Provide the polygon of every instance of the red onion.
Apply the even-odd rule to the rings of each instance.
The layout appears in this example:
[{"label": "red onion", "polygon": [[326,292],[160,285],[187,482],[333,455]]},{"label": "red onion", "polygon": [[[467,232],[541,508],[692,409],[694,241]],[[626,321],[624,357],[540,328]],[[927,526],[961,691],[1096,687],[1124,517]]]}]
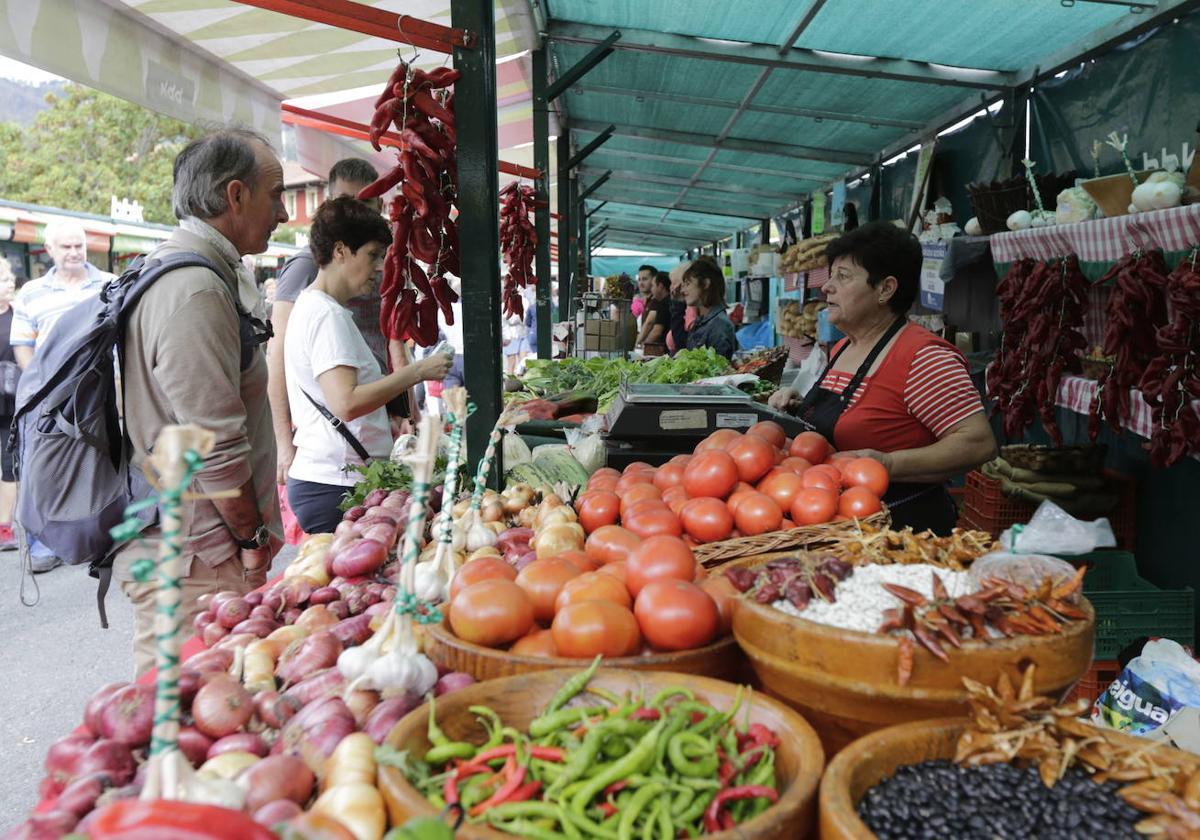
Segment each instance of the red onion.
[{"label": "red onion", "polygon": [[195,768],[201,766],[207,758],[209,749],[213,746],[214,741],[193,726],[185,726],[180,728],[178,739],[179,748]]},{"label": "red onion", "polygon": [[364,541],[369,540],[373,540],[382,544],[388,550],[395,544],[397,533],[396,527],[386,524],[372,523],[369,527],[365,528],[363,532]]},{"label": "red onion", "polygon": [[344,699],[355,720],[356,727],[363,729],[370,714],[380,701],[380,694],[375,691],[358,689],[347,694]]},{"label": "red onion", "polygon": [[356,731],[353,715],[340,698],[330,697],[307,706],[287,724],[272,750],[273,754],[299,755],[313,772],[321,772],[325,761],[344,737]]},{"label": "red onion", "polygon": [[228,635],[229,630],[215,620],[204,628],[201,638],[206,647],[211,647]]},{"label": "red onion", "polygon": [[110,698],[116,691],[128,685],[128,682],[113,682],[103,686],[95,691],[88,700],[84,712],[84,724],[94,735],[99,736],[101,732],[100,717]]},{"label": "red onion", "polygon": [[276,669],[276,675],[285,682],[292,683],[298,682],[319,671],[335,665],[343,647],[341,642],[330,630],[322,630],[295,642],[285,650]]},{"label": "red onion", "polygon": [[396,587],[393,585],[387,584],[382,591],[381,596],[382,601],[386,603],[389,602],[394,601],[396,596]]},{"label": "red onion", "polygon": [[33,814],[24,822],[19,825],[4,836],[3,840],[59,840],[65,835],[73,831],[79,822],[78,816],[64,809],[57,808],[51,811]]},{"label": "red onion", "polygon": [[446,694],[459,690],[475,683],[476,679],[469,674],[461,672],[451,672],[440,677],[435,685],[434,690],[435,697],[439,697]]},{"label": "red onion", "polygon": [[264,595],[261,605],[270,609],[273,615],[277,615],[283,608],[284,602],[283,596],[279,591],[271,590]]},{"label": "red onion", "polygon": [[197,597],[195,602],[198,609],[205,611],[210,609],[214,597],[213,593],[207,592]]},{"label": "red onion", "polygon": [[388,510],[383,508],[378,508],[367,513],[356,525],[362,528],[367,528],[373,525],[380,524],[386,524],[396,529],[399,525],[399,519],[395,511]]},{"label": "red onion", "polygon": [[335,574],[346,577],[365,575],[375,571],[387,560],[387,549],[385,544],[376,540],[364,539],[353,546],[338,553],[332,560],[332,568]]},{"label": "red onion", "polygon": [[519,556],[513,561],[510,562],[516,570],[519,571],[537,559],[536,551],[527,551]]},{"label": "red onion", "polygon": [[291,625],[295,623],[297,619],[301,616],[303,611],[296,607],[288,608],[283,614],[282,618],[284,625]]},{"label": "red onion", "polygon": [[253,608],[261,604],[264,596],[263,592],[259,590],[253,590],[242,596],[243,600]]},{"label": "red onion", "polygon": [[180,699],[184,709],[190,708],[191,702],[202,683],[204,675],[195,671],[185,670],[181,670],[179,677],[179,685]]},{"label": "red onion", "polygon": [[233,663],[234,655],[232,651],[221,649],[212,649],[199,652],[185,660],[181,665],[182,669],[201,673],[216,672],[227,672]]},{"label": "red onion", "polygon": [[528,550],[529,545],[534,536],[534,531],[529,528],[516,527],[507,529],[497,536],[495,547],[503,554],[509,554],[512,549],[518,548],[523,549],[518,554]]},{"label": "red onion", "polygon": [[345,519],[337,524],[333,532],[335,539],[356,535],[359,530],[355,527],[355,523],[361,516],[354,519]]},{"label": "red onion", "polygon": [[55,804],[56,809],[66,810],[80,818],[92,810],[101,794],[112,784],[111,777],[105,772],[94,772],[77,778],[68,785],[59,796]]},{"label": "red onion", "polygon": [[222,604],[232,599],[241,597],[238,592],[231,590],[225,590],[215,594],[212,599],[209,607],[215,612],[219,609]]},{"label": "red onion", "polygon": [[349,606],[344,600],[337,600],[326,604],[326,610],[340,621],[350,617]]},{"label": "red onion", "polygon": [[344,647],[348,647],[361,644],[371,637],[372,633],[370,626],[371,617],[365,613],[344,620],[331,627],[329,631]]},{"label": "red onion", "polygon": [[218,649],[224,649],[232,651],[237,649],[246,647],[250,643],[258,638],[253,634],[247,633],[231,633],[218,641],[215,647]]},{"label": "red onion", "polygon": [[123,785],[129,783],[134,777],[137,767],[135,760],[128,746],[111,739],[102,739],[95,742],[87,751],[80,760],[77,767],[77,774],[82,775],[93,772],[107,772],[115,785]]},{"label": "red onion", "polygon": [[269,607],[260,603],[252,608],[249,618],[251,619],[260,618],[273,621],[276,620],[276,612]]},{"label": "red onion", "polygon": [[368,617],[368,619],[373,619],[379,615],[385,614],[393,607],[390,601],[385,600],[372,605],[365,610],[362,614]]},{"label": "red onion", "polygon": [[260,692],[254,695],[255,712],[259,721],[272,729],[280,729],[301,709],[302,704],[293,697],[285,697],[272,690]]},{"label": "red onion", "polygon": [[303,813],[301,806],[290,800],[280,799],[267,803],[253,812],[252,818],[261,825],[272,827],[279,823],[284,822]]},{"label": "red onion", "polygon": [[249,617],[251,607],[243,598],[235,597],[224,602],[217,610],[216,617],[218,622],[223,626],[231,629]]},{"label": "red onion", "polygon": [[356,505],[344,512],[343,521],[353,522],[358,520],[366,513],[367,509],[364,505]]},{"label": "red onion", "polygon": [[309,603],[314,605],[327,604],[337,600],[341,596],[337,589],[331,586],[324,586],[313,591],[309,599]]},{"label": "red onion", "polygon": [[344,678],[335,666],[313,674],[306,679],[287,689],[283,694],[284,699],[299,703],[300,707],[305,707],[317,700],[340,692],[344,685]]},{"label": "red onion", "polygon": [[210,624],[215,620],[215,615],[210,611],[205,611],[196,615],[193,620],[192,625],[194,633],[199,634]]},{"label": "red onion", "polygon": [[154,717],[155,689],[153,685],[133,684],[119,689],[111,695],[100,717],[101,735],[132,747],[137,747],[149,743]]},{"label": "red onion", "polygon": [[383,501],[389,497],[389,491],[382,489],[376,489],[369,492],[364,499],[362,507],[369,509],[380,505]]},{"label": "red onion", "polygon": [[372,606],[382,601],[382,593],[371,584],[363,592],[362,598],[365,606],[364,608]]},{"label": "red onion", "polygon": [[312,794],[315,783],[314,775],[304,761],[292,755],[276,755],[264,759],[248,768],[238,781],[247,792],[245,810],[254,812],[268,804],[280,800],[286,800],[297,805],[304,805]]},{"label": "red onion", "polygon": [[283,591],[285,603],[289,608],[298,606],[307,603],[313,591],[313,586],[305,580],[299,580],[289,584]]},{"label": "red onion", "polygon": [[411,711],[421,705],[421,697],[413,692],[406,692],[399,696],[384,700],[376,706],[368,717],[364,731],[369,735],[376,744],[382,744],[397,722]]},{"label": "red onion", "polygon": [[51,796],[56,795],[74,778],[78,775],[81,760],[96,739],[92,736],[80,733],[73,733],[57,739],[50,747],[44,761],[44,768],[48,775],[46,782],[46,792]]},{"label": "red onion", "polygon": [[237,625],[232,632],[236,634],[243,633],[248,633],[260,638],[264,638],[282,625],[272,619],[256,618],[248,618]]},{"label": "red onion", "polygon": [[247,691],[231,677],[211,680],[199,690],[192,703],[192,714],[197,728],[205,734],[213,738],[222,738],[239,730],[249,721],[254,712],[253,700]]},{"label": "red onion", "polygon": [[269,746],[258,733],[240,732],[223,737],[213,743],[206,754],[206,759],[211,759],[223,753],[230,752],[247,752],[264,758],[269,752]]}]

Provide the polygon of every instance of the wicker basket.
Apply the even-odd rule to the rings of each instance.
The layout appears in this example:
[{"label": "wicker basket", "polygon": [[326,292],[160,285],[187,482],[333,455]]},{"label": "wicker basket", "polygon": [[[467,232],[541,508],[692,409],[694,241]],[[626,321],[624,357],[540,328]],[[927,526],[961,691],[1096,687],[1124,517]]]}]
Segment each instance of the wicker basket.
[{"label": "wicker basket", "polygon": [[[976,217],[984,233],[989,234],[1007,231],[1008,216],[1019,210],[1032,210],[1036,205],[1025,175],[1020,175],[998,182],[969,184],[967,188]],[[1063,174],[1051,174],[1035,176],[1043,202],[1052,202],[1060,192],[1074,184],[1077,173],[1073,171]],[[1052,203],[1046,209],[1053,211]]]},{"label": "wicker basket", "polygon": [[1081,359],[1081,374],[1084,378],[1095,381],[1098,381],[1102,379],[1113,370],[1114,364],[1113,360],[1103,359],[1097,359],[1085,357]]},{"label": "wicker basket", "polygon": [[1028,444],[1002,446],[1001,456],[1013,467],[1046,474],[1099,474],[1103,467],[1107,452],[1107,446],[1079,446],[1058,448]]},{"label": "wicker basket", "polygon": [[[694,555],[707,569],[728,561],[748,556],[767,554],[801,548],[815,548],[854,534],[860,526],[859,519],[796,527],[791,529],[771,532],[749,537],[744,537],[706,544],[693,548]],[[891,523],[890,513],[885,506],[881,511],[868,517],[860,523],[886,529]]]}]

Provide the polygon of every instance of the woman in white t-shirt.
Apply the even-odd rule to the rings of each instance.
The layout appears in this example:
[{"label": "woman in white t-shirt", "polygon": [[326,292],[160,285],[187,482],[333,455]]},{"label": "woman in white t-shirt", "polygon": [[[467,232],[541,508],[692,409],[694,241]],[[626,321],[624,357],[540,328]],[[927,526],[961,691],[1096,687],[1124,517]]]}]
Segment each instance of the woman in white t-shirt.
[{"label": "woman in white t-shirt", "polygon": [[356,475],[345,468],[390,455],[392,437],[385,404],[420,381],[443,379],[451,364],[450,357],[439,353],[386,375],[356,326],[345,302],[375,291],[377,272],[391,239],[388,223],[375,210],[347,195],[325,202],[318,210],[310,232],[310,247],[319,269],[316,279],[297,299],[288,322],[284,354],[288,399],[295,429],[293,441],[297,451],[288,473],[287,489],[289,504],[306,533],[332,532],[342,517],[337,505],[356,482]]}]

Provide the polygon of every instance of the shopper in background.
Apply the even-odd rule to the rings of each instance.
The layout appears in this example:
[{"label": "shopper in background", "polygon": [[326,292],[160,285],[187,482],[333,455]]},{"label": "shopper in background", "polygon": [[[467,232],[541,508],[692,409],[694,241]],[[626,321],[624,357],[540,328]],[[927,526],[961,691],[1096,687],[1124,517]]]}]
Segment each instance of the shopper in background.
[{"label": "shopper in background", "polygon": [[25,283],[14,299],[10,341],[18,363],[24,369],[32,359],[37,347],[65,311],[81,301],[96,295],[113,276],[87,261],[86,232],[78,220],[55,220],[46,226],[44,237],[47,252],[55,266],[43,276]]},{"label": "shopper in background", "polygon": [[631,309],[640,329],[642,317],[647,307],[648,302],[652,294],[653,281],[657,273],[657,269],[653,266],[646,264],[639,267],[637,277],[637,291],[631,303]]},{"label": "shopper in background", "polygon": [[686,345],[688,349],[709,348],[727,359],[732,358],[737,346],[734,326],[726,311],[726,294],[725,281],[722,271],[712,259],[703,257],[693,262],[684,272],[682,288],[686,305],[696,308],[697,316],[688,334]]},{"label": "shopper in background", "polygon": [[[274,477],[275,453],[267,391],[267,364],[261,345],[266,335],[240,306],[239,291],[251,277],[240,257],[263,252],[275,227],[289,219],[283,203],[283,168],[266,139],[252,131],[226,130],[190,142],[175,160],[172,204],[180,223],[167,240],[148,255],[150,259],[183,253],[203,255],[213,266],[181,268],[164,275],[146,291],[131,313],[125,330],[123,378],[125,427],[132,446],[131,471],[142,471],[164,426],[194,424],[213,433],[214,445],[194,478],[193,489],[201,498],[183,501],[181,537],[183,541],[180,602],[174,616],[186,627],[199,611],[198,597],[229,589],[242,594],[262,585],[283,536]],[[163,529],[156,522],[117,551],[111,573],[135,608],[134,653],[137,672],[142,674],[154,665],[157,577],[137,581],[132,570],[139,561],[153,562],[159,555]]]},{"label": "shopper in background", "polygon": [[15,411],[15,395],[20,373],[9,337],[13,315],[12,301],[16,291],[16,281],[9,261],[0,254],[0,550],[8,550],[16,547],[12,526],[16,489],[9,431]]},{"label": "shopper in background", "polygon": [[525,332],[524,320],[522,316],[512,315],[502,316],[502,329],[503,351],[505,358],[505,370],[509,376],[516,376],[518,363],[523,357],[522,349]]},{"label": "shopper in background", "polygon": [[824,287],[830,321],[848,336],[833,347],[829,364],[802,401],[792,388],[775,392],[770,405],[791,411],[840,450],[878,460],[887,468],[891,482],[884,499],[890,509],[894,527],[948,534],[956,523],[957,511],[944,482],[995,457],[997,447],[978,392],[970,378],[966,360],[957,348],[907,319],[907,314],[917,296],[923,258],[920,244],[914,235],[887,222],[871,222],[830,242],[826,251],[831,273]]},{"label": "shopper in background", "polygon": [[296,453],[287,475],[287,500],[306,533],[331,533],[342,518],[338,505],[358,477],[345,468],[390,455],[393,439],[385,405],[423,380],[442,380],[451,366],[451,356],[440,352],[386,375],[356,325],[347,305],[353,299],[376,293],[376,275],[391,239],[389,223],[372,208],[347,195],[322,203],[310,230],[310,249],[318,268],[317,278],[298,298],[292,310],[284,351],[289,408],[296,427],[294,438]]},{"label": "shopper in background", "polygon": [[687,335],[687,329],[695,318],[695,310],[685,302],[682,286],[684,273],[691,264],[690,260],[680,263],[669,272],[670,290],[670,325],[666,339],[668,351],[673,355],[686,347]]},{"label": "shopper in background", "polygon": [[670,323],[670,276],[665,272],[656,272],[652,288],[652,292],[638,337],[636,346],[641,348],[645,356],[661,356],[667,352],[666,337]]},{"label": "shopper in background", "polygon": [[[301,292],[313,283],[319,271],[310,247],[304,248],[286,261],[277,278],[271,316],[275,337],[269,350],[271,406],[278,457],[277,482],[283,485],[296,452],[292,437],[293,419],[290,412],[284,360],[284,348],[290,314]],[[359,331],[384,370],[398,370],[406,364],[407,358],[402,341],[389,342],[379,327],[381,301],[379,295],[373,293],[350,300],[347,306]],[[367,161],[349,158],[337,162],[329,171],[328,197],[353,196],[377,179],[377,172]],[[398,418],[407,418],[411,412],[406,395],[402,395],[389,408],[389,414]],[[378,212],[382,205],[379,198],[365,202]]]}]

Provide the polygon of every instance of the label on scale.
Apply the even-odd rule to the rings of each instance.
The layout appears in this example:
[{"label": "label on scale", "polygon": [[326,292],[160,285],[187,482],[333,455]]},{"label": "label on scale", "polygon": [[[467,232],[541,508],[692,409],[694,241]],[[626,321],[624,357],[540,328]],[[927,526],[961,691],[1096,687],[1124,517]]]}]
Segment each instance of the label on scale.
[{"label": "label on scale", "polygon": [[758,416],[753,413],[718,412],[716,416],[716,424],[717,428],[747,428],[754,425],[758,420]]},{"label": "label on scale", "polygon": [[707,415],[705,409],[689,409],[685,410],[666,410],[661,412],[659,416],[659,426],[663,430],[706,429],[708,424]]}]

